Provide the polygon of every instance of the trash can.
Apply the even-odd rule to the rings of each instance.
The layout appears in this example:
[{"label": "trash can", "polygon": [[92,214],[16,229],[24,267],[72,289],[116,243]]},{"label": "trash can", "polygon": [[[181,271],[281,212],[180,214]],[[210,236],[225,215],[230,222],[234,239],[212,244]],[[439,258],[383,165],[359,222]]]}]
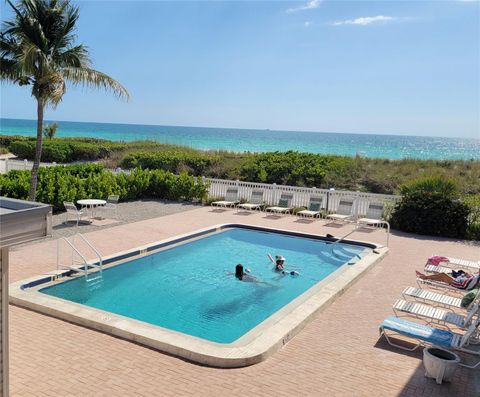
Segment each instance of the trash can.
[{"label": "trash can", "polygon": [[458,366],[460,359],[458,355],[442,348],[434,347],[428,347],[423,350],[423,360],[426,371],[425,376],[435,379],[437,384],[441,384],[443,380],[449,382],[452,378]]}]

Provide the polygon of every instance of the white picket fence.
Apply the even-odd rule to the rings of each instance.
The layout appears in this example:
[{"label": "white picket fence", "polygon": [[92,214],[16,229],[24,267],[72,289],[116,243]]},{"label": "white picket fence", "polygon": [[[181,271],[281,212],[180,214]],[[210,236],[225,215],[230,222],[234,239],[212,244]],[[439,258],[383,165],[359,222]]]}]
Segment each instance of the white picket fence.
[{"label": "white picket fence", "polygon": [[228,187],[234,187],[238,188],[240,198],[248,201],[253,190],[260,190],[264,191],[264,200],[266,205],[277,205],[282,193],[293,194],[292,206],[297,207],[308,207],[310,196],[323,196],[323,208],[330,212],[335,212],[341,199],[346,198],[353,199],[355,203],[353,212],[357,216],[365,215],[370,202],[384,202],[387,211],[393,207],[401,198],[401,196],[348,191],[331,189],[322,189],[261,183],[217,179],[204,177],[203,180],[209,183],[209,198],[224,198]]},{"label": "white picket fence", "polygon": [[[31,170],[33,166],[33,161],[14,159],[5,158],[0,160],[0,173],[7,173],[12,170]],[[43,167],[46,166],[54,166],[58,164],[54,162],[52,163],[42,163],[39,165]]]}]

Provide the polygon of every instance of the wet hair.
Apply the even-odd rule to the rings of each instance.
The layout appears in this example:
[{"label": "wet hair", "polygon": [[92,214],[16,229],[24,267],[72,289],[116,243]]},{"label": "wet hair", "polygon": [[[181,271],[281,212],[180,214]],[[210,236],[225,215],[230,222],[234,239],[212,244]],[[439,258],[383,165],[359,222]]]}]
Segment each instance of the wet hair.
[{"label": "wet hair", "polygon": [[235,277],[239,279],[240,280],[242,280],[244,274],[244,270],[243,265],[239,264],[237,264],[235,268]]}]

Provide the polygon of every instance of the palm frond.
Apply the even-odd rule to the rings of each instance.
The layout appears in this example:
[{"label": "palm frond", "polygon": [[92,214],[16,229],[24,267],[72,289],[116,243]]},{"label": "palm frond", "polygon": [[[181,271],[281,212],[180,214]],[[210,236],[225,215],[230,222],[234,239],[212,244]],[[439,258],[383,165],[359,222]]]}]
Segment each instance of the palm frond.
[{"label": "palm frond", "polygon": [[118,97],[128,100],[130,97],[128,91],[117,81],[111,77],[99,71],[86,67],[67,67],[62,69],[65,79],[70,81],[75,85],[81,85],[96,88],[101,88],[108,92],[109,91]]}]

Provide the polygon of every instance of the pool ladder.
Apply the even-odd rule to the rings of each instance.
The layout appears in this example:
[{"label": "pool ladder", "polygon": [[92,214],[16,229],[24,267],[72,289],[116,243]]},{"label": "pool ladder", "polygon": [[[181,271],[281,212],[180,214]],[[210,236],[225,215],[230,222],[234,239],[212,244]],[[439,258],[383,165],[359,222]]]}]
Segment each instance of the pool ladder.
[{"label": "pool ladder", "polygon": [[[89,289],[95,289],[100,287],[103,282],[103,258],[95,247],[81,234],[77,233],[71,239],[64,237],[57,240],[57,269],[67,269],[84,274]],[[98,262],[89,263],[84,255],[76,244],[75,240],[77,236],[83,241],[83,243],[93,251],[98,258]],[[71,250],[71,260],[70,264],[66,265],[61,264],[60,254],[62,244],[68,246]]]}]

